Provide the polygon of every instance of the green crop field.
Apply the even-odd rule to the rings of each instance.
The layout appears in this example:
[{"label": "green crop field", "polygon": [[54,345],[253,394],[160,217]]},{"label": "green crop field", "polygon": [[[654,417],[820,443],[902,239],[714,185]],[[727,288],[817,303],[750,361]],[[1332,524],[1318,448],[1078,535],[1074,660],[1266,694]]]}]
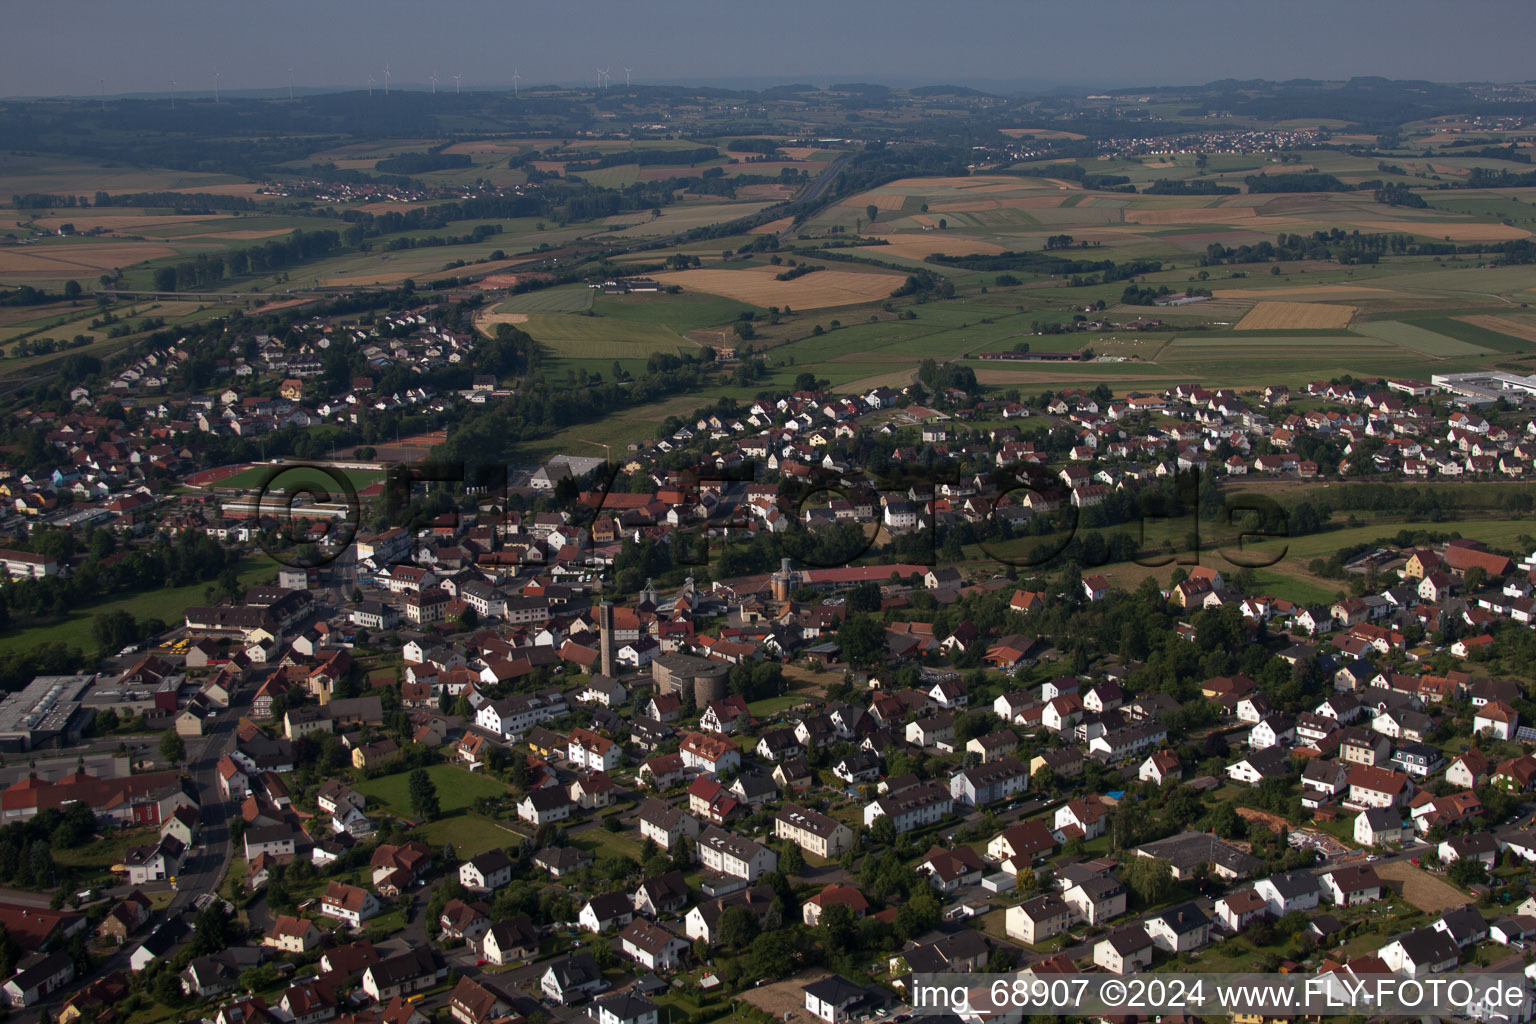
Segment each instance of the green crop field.
[{"label": "green crop field", "polygon": [[[436,786],[441,811],[446,815],[465,810],[481,797],[503,797],[510,792],[507,786],[494,778],[470,772],[458,766],[449,764],[436,764],[425,769]],[[399,772],[359,782],[354,788],[372,801],[376,801],[387,811],[401,817],[414,817],[409,794],[409,772]]]},{"label": "green crop field", "polygon": [[550,314],[557,313],[580,313],[592,309],[594,290],[581,284],[567,286],[545,289],[511,296],[495,307],[495,312],[510,312]]},{"label": "green crop field", "polygon": [[[1509,354],[1528,354],[1536,351],[1536,343],[1508,335],[1471,323],[1450,317],[1412,319],[1413,324],[1459,340],[1480,349]],[[1536,324],[1517,315],[1509,315],[1500,310],[1493,314],[1536,329]]]},{"label": "green crop field", "polygon": [[676,353],[695,349],[693,345],[674,331],[662,325],[622,321],[604,317],[554,314],[532,314],[520,327],[556,355],[573,358],[604,359],[644,357],[654,352]]},{"label": "green crop field", "polygon": [[1356,325],[1355,330],[1373,337],[1389,341],[1424,355],[1446,357],[1486,355],[1488,349],[1427,329],[1420,320],[1417,324],[1395,321],[1371,321]]},{"label": "green crop field", "polygon": [[593,310],[602,317],[642,324],[661,324],[682,332],[704,328],[719,327],[733,323],[743,311],[764,314],[767,310],[734,300],[699,292],[685,292],[681,294],[649,293],[635,293],[620,296],[598,295],[592,305]]}]

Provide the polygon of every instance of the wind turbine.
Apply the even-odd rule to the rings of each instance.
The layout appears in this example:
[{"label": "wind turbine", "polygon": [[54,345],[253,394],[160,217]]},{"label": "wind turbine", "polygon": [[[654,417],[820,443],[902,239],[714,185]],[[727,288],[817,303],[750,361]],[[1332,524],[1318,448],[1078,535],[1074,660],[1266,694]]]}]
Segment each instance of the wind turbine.
[{"label": "wind turbine", "polygon": [[512,78],[514,83],[514,96],[518,96],[518,83],[520,79],[520,76],[516,68],[514,71]]},{"label": "wind turbine", "polygon": [[217,71],[215,73],[215,100],[216,104],[220,102],[220,91],[219,84],[221,73]]},{"label": "wind turbine", "polygon": [[171,86],[171,109],[175,110],[176,86],[176,80],[172,79],[170,84]]},{"label": "wind turbine", "polygon": [[370,74],[368,77],[368,82],[369,96],[371,97],[373,94],[373,89],[375,81],[374,77]]},{"label": "wind turbine", "polygon": [[384,94],[387,98],[389,94],[390,78],[390,66],[387,62],[384,71]]},{"label": "wind turbine", "polygon": [[624,70],[626,77],[626,88],[630,88],[630,75],[633,69],[625,66]]},{"label": "wind turbine", "polygon": [[453,78],[455,82],[457,96],[460,92],[460,81],[462,77],[462,74],[453,74]]},{"label": "wind turbine", "polygon": [[435,95],[436,91],[436,86],[438,79],[437,73],[434,70],[429,77],[432,85],[432,94]]}]

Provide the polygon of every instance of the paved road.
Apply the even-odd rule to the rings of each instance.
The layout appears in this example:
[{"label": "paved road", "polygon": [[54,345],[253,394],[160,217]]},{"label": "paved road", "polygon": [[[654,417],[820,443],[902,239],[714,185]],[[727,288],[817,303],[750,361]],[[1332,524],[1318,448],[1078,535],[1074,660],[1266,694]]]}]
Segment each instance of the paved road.
[{"label": "paved road", "polygon": [[216,766],[220,758],[234,749],[238,721],[252,694],[247,687],[232,698],[231,706],[220,713],[206,736],[189,743],[188,773],[197,785],[201,807],[202,827],[201,842],[184,865],[177,882],[177,894],[168,912],[172,913],[188,909],[199,894],[214,892],[228,865],[232,852],[228,824],[231,807],[219,793]]}]

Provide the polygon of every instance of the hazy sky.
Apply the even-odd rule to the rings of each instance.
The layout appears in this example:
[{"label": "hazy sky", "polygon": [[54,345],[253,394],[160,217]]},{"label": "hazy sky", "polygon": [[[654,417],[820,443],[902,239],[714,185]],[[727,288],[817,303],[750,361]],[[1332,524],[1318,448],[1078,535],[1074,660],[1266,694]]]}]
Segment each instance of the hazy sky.
[{"label": "hazy sky", "polygon": [[594,65],[608,67],[615,84],[633,66],[635,82],[706,80],[882,81],[894,84],[947,81],[1019,86],[1185,84],[1226,77],[1337,78],[1364,75],[1456,81],[1535,78],[1536,4],[1529,0],[936,0],[592,0],[580,3],[481,0],[8,0],[0,43],[0,96],[94,94],[101,78],[108,93],[168,91],[173,77],[181,90],[212,90],[216,71],[224,89],[284,87],[290,65],[299,86],[356,88],[390,68],[395,84],[424,83],[435,69],[445,89],[460,72],[466,88],[505,85],[517,67],[523,84],[592,82]]}]

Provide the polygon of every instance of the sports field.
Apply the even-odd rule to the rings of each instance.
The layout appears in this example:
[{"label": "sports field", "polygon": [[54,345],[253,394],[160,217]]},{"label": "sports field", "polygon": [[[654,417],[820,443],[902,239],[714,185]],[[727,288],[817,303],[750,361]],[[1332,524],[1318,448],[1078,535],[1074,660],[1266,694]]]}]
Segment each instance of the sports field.
[{"label": "sports field", "polygon": [[282,490],[292,493],[307,487],[330,492],[336,500],[344,500],[344,493],[337,477],[345,477],[358,492],[385,478],[384,470],[366,470],[344,469],[305,465],[282,467],[267,465],[257,465],[220,481],[215,485],[221,488],[249,490],[261,487],[270,478],[269,491]]}]

